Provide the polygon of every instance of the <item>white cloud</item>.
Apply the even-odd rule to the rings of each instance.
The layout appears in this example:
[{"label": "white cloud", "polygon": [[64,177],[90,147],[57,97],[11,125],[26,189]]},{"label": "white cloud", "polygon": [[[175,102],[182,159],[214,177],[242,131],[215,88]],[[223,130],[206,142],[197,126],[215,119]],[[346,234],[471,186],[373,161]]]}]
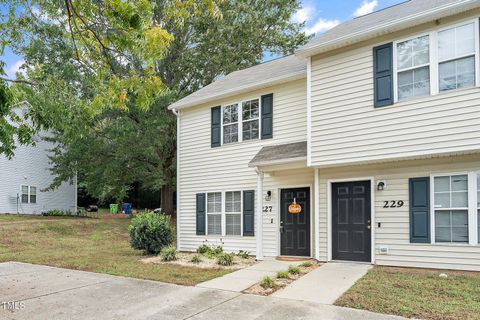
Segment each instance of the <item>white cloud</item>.
[{"label": "white cloud", "polygon": [[357,17],[368,14],[373,12],[374,10],[378,5],[378,1],[377,0],[367,1],[369,0],[364,0],[361,5],[361,6],[357,8],[353,15],[356,17]]},{"label": "white cloud", "polygon": [[338,25],[341,22],[338,20],[330,20],[322,18],[319,18],[312,26],[308,27],[305,29],[305,33],[308,35],[326,31]]},{"label": "white cloud", "polygon": [[18,60],[13,64],[8,67],[7,68],[6,70],[8,78],[11,79],[15,79],[16,77],[16,73],[19,72],[25,72],[20,69],[21,67],[25,62],[24,60]]},{"label": "white cloud", "polygon": [[298,9],[293,16],[291,20],[295,23],[302,23],[310,20],[315,12],[316,11],[314,7],[310,6],[305,6],[305,7]]}]

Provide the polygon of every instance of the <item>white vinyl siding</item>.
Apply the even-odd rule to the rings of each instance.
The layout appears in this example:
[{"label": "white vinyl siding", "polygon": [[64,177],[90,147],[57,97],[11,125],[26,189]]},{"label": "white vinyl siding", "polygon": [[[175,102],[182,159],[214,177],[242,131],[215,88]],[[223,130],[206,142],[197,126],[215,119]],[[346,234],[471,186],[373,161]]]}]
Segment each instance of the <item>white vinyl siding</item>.
[{"label": "white vinyl siding", "polygon": [[477,173],[477,192],[476,196],[477,208],[477,230],[478,238],[477,238],[479,245],[480,243],[480,173]]},{"label": "white vinyl siding", "polygon": [[[395,160],[428,158],[440,154],[462,154],[480,149],[480,137],[477,132],[480,121],[480,91],[478,87],[446,91],[439,94],[403,100],[385,108],[374,108],[373,75],[373,48],[396,40],[400,41],[418,35],[427,34],[431,31],[439,30],[439,26],[432,24],[431,29],[421,28],[411,29],[407,32],[397,33],[394,38],[386,36],[330,55],[319,55],[312,57],[311,88],[311,165],[321,168]],[[431,68],[435,64],[431,61]]]},{"label": "white vinyl siding", "polygon": [[[179,197],[178,217],[179,221],[179,250],[193,251],[207,239],[209,243],[221,245],[228,251],[245,250],[255,254],[255,236],[226,236],[214,235],[196,236],[196,220],[195,195],[200,192],[220,192],[256,190],[257,184],[257,176],[254,168],[247,165],[263,146],[302,141],[306,141],[306,79],[302,79],[245,94],[238,95],[210,103],[182,110],[180,114],[180,137],[179,152],[180,156]],[[210,127],[211,107],[215,105],[227,106],[244,101],[249,101],[273,92],[273,139],[244,141],[243,143],[234,143],[215,148],[210,148]],[[265,175],[264,192],[272,191],[272,200],[264,203],[273,207],[272,213],[263,214],[264,255],[269,256],[277,256],[279,247],[278,218],[278,189],[282,187],[313,186],[313,168],[295,170],[280,171],[271,176]]]},{"label": "white vinyl siding", "polygon": [[[373,211],[375,215],[374,235],[375,243],[375,263],[380,265],[471,270],[480,271],[480,246],[477,241],[473,243],[438,243],[430,244],[410,243],[409,192],[409,178],[444,176],[447,172],[460,173],[480,170],[480,154],[466,156],[448,157],[442,157],[433,159],[415,160],[336,168],[319,169],[320,185],[320,248],[321,260],[326,260],[328,251],[327,210],[328,206],[327,191],[327,184],[328,180],[351,179],[369,177],[374,177],[376,184],[380,181],[386,181],[386,188],[381,191],[374,190],[374,204]],[[384,201],[392,201],[391,200],[404,201],[404,205],[400,208],[383,208]],[[384,246],[388,247],[388,254],[379,254],[379,248]],[[432,184],[431,189],[435,188]]]},{"label": "white vinyl siding", "polygon": [[[49,150],[53,149],[53,144],[45,141],[37,137],[36,146],[25,146],[19,145],[15,151],[15,155],[13,159],[8,159],[0,154],[0,213],[21,214],[38,214],[53,209],[57,209],[74,212],[75,208],[75,187],[74,183],[67,182],[63,183],[56,189],[52,191],[41,191],[49,187],[53,180],[50,169]],[[22,186],[26,187],[22,191]]]}]

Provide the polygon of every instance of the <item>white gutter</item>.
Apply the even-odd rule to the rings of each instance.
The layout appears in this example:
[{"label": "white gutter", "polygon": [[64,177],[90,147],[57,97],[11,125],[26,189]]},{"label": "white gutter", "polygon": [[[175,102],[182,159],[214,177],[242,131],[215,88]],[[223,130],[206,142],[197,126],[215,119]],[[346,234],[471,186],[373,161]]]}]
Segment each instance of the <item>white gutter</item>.
[{"label": "white gutter", "polygon": [[373,38],[380,35],[397,31],[424,23],[469,10],[480,7],[480,2],[477,0],[465,0],[452,3],[439,7],[433,9],[410,15],[406,17],[384,23],[361,31],[353,32],[345,36],[307,47],[301,48],[295,52],[295,55],[300,58],[304,58],[356,43]]},{"label": "white gutter", "polygon": [[301,79],[306,78],[306,70],[302,71],[293,73],[292,74],[281,76],[274,78],[267,78],[266,80],[252,84],[241,86],[236,87],[232,89],[222,92],[218,94],[214,94],[201,99],[194,99],[190,102],[182,103],[182,100],[174,103],[167,108],[170,110],[181,110],[181,109],[198,105],[220,99],[232,96],[234,94],[239,94],[280,84]]}]

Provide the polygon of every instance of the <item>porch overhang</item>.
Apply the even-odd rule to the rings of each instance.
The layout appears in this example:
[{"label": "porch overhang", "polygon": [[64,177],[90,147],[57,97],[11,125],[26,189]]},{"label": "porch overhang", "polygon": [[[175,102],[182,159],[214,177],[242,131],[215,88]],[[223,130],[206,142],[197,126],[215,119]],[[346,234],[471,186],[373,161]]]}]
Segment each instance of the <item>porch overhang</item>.
[{"label": "porch overhang", "polygon": [[285,144],[266,146],[259,151],[249,163],[249,167],[261,168],[263,172],[277,170],[283,170],[307,167],[307,144],[306,140],[301,142],[289,143]]}]

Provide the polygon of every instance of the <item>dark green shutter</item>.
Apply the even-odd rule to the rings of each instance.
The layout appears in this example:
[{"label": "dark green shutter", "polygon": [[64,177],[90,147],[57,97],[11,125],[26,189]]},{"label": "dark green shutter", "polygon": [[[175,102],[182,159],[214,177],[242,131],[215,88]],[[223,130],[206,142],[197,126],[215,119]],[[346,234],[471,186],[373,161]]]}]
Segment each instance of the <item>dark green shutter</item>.
[{"label": "dark green shutter", "polygon": [[271,139],[273,136],[273,94],[268,94],[261,97],[261,139]]},{"label": "dark green shutter", "polygon": [[205,217],[206,210],[205,203],[205,193],[200,193],[196,194],[196,234],[199,235],[204,235],[206,234]]},{"label": "dark green shutter", "polygon": [[421,178],[411,178],[409,181],[409,187],[410,219],[410,243],[430,243],[430,177],[423,177]]},{"label": "dark green shutter", "polygon": [[253,191],[244,191],[243,194],[243,235],[246,236],[254,236],[254,223],[255,201],[255,192]]},{"label": "dark green shutter", "polygon": [[221,108],[222,107],[218,106],[217,107],[213,107],[211,110],[211,147],[219,147],[221,144]]},{"label": "dark green shutter", "polygon": [[373,48],[374,68],[374,107],[381,107],[393,104],[394,100],[393,89],[393,46],[391,43]]}]

